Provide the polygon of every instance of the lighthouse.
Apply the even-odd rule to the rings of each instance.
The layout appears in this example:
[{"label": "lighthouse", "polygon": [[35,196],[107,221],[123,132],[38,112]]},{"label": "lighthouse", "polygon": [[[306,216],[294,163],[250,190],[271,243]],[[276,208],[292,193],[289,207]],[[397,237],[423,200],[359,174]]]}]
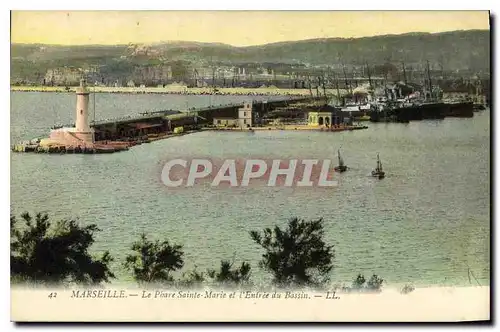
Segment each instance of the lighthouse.
[{"label": "lighthouse", "polygon": [[76,94],[77,98],[76,103],[76,111],[75,132],[75,136],[76,136],[86,143],[93,143],[94,137],[93,131],[90,127],[89,122],[89,112],[88,108],[89,102],[89,97],[90,93],[86,86],[86,82],[83,78],[80,82],[80,86],[76,90]]}]

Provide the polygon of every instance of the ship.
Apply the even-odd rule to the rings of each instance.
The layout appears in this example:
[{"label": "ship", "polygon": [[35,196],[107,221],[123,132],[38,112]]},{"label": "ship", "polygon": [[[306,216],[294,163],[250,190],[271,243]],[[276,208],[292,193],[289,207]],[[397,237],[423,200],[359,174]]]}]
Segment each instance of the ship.
[{"label": "ship", "polygon": [[464,117],[468,118],[473,117],[474,109],[474,103],[471,101],[450,101],[445,103],[449,106],[446,116],[455,117]]},{"label": "ship", "polygon": [[391,113],[394,114],[398,122],[406,122],[415,120],[434,119],[444,119],[449,112],[449,105],[443,102],[421,102],[411,104],[403,105],[394,108]]},{"label": "ship", "polygon": [[380,160],[379,154],[377,154],[377,166],[375,170],[373,171],[372,172],[372,176],[377,178],[382,179],[385,177],[385,172],[383,171],[382,164]]},{"label": "ship", "polygon": [[338,160],[339,164],[333,169],[337,172],[339,172],[341,173],[346,171],[347,170],[347,166],[345,165],[343,160],[340,154],[340,150],[338,150]]}]

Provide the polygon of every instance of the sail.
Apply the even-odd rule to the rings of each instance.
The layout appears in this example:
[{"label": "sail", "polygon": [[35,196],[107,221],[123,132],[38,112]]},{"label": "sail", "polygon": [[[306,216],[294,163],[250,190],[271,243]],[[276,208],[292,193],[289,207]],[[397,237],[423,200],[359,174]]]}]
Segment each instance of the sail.
[{"label": "sail", "polygon": [[379,154],[377,154],[377,166],[376,171],[378,172],[382,171],[382,164],[380,160]]}]

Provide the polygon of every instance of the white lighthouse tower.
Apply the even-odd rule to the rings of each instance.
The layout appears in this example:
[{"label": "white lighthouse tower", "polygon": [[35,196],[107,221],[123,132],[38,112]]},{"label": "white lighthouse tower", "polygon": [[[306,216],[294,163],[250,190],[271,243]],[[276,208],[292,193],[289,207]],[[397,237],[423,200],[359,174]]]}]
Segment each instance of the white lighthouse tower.
[{"label": "white lighthouse tower", "polygon": [[52,130],[48,139],[43,139],[40,144],[49,146],[52,145],[63,145],[67,147],[78,147],[82,148],[84,147],[89,148],[94,147],[94,129],[89,126],[89,112],[88,108],[89,102],[89,91],[86,86],[85,80],[80,80],[80,85],[76,90],[76,94],[77,98],[76,103],[76,116],[75,127],[62,127]]},{"label": "white lighthouse tower", "polygon": [[76,113],[75,132],[75,136],[76,136],[86,143],[93,143],[94,139],[94,131],[90,128],[89,121],[89,112],[88,108],[89,104],[89,97],[90,93],[86,86],[86,82],[83,78],[80,82],[80,86],[76,90],[77,99],[76,104]]}]

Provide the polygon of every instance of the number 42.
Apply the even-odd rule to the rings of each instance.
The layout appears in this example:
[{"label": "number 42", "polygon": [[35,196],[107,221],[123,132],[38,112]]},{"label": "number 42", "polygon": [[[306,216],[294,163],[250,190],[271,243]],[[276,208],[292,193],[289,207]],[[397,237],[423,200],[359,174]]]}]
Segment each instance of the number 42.
[{"label": "number 42", "polygon": [[55,298],[57,297],[57,293],[55,292],[53,292],[48,295],[48,296],[50,299]]}]

